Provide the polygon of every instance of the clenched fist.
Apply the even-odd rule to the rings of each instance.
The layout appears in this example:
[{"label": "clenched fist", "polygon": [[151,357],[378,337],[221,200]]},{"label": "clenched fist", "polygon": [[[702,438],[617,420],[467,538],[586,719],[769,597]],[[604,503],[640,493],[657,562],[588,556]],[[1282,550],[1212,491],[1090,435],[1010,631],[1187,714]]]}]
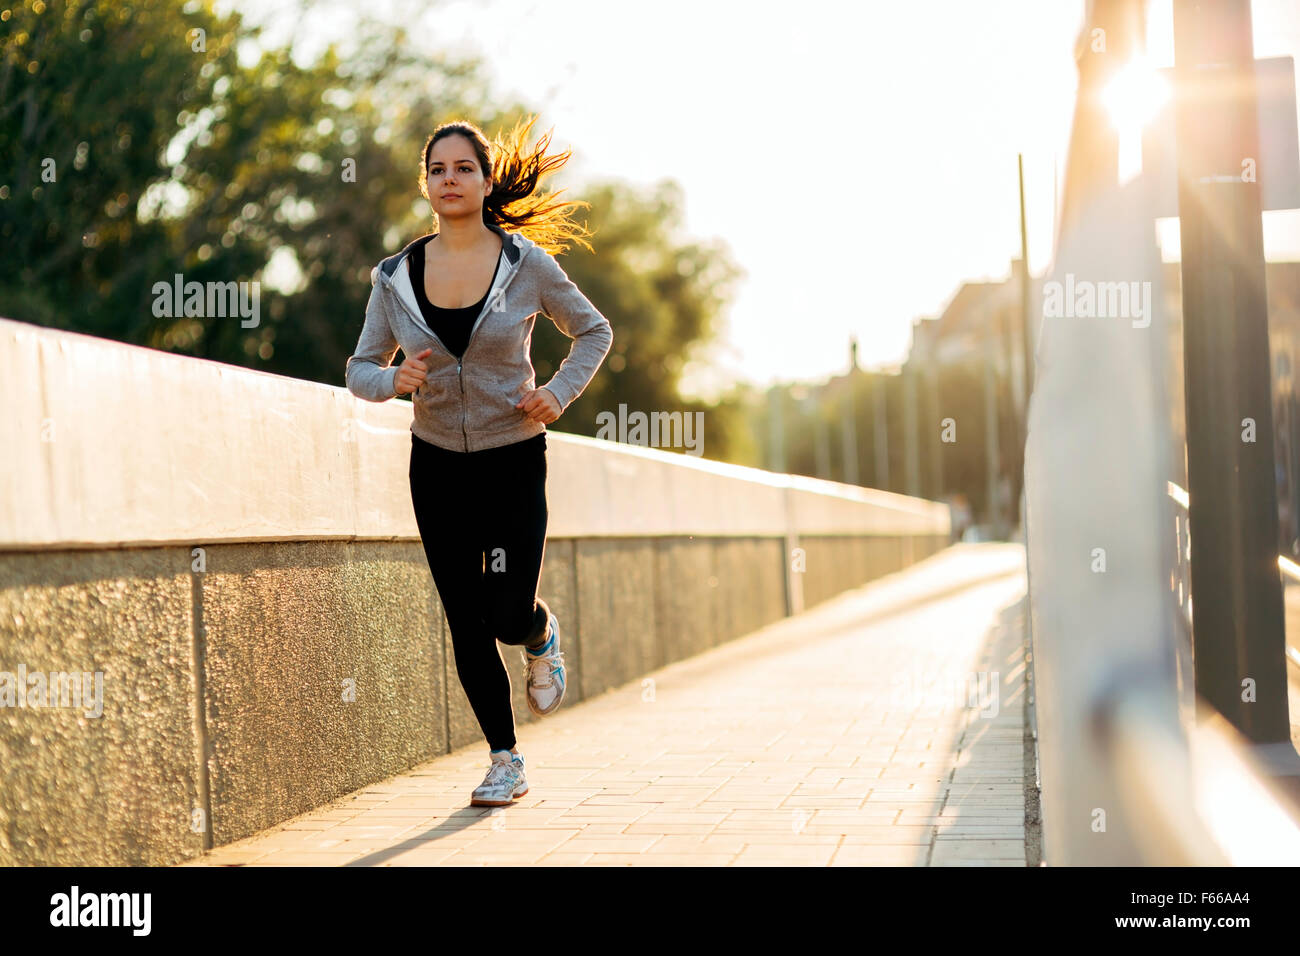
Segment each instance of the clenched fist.
[{"label": "clenched fist", "polygon": [[428,369],[422,360],[431,354],[432,348],[427,348],[415,356],[406,358],[399,368],[395,380],[396,395],[400,395],[416,391],[425,381]]},{"label": "clenched fist", "polygon": [[557,398],[546,387],[530,390],[516,405],[516,408],[521,409],[529,419],[546,424],[557,420],[562,410]]}]

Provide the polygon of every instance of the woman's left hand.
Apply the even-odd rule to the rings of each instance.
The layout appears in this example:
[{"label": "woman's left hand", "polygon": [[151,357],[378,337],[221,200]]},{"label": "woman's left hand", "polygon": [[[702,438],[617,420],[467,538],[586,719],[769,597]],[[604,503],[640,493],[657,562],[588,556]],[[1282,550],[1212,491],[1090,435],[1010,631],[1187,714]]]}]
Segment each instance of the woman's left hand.
[{"label": "woman's left hand", "polygon": [[530,390],[516,405],[516,408],[521,409],[529,419],[546,424],[553,422],[559,418],[562,411],[557,398],[546,387]]}]

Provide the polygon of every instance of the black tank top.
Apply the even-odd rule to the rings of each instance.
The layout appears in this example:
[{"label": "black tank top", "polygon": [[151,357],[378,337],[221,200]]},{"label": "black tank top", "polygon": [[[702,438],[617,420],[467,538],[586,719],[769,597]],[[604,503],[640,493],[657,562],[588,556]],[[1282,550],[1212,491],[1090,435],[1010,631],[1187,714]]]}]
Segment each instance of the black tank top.
[{"label": "black tank top", "polygon": [[445,308],[434,305],[427,298],[423,279],[424,273],[426,240],[415,247],[408,257],[411,279],[417,301],[427,324],[453,355],[461,359],[467,346],[472,327],[480,312],[494,283],[500,264],[500,256],[487,290],[478,302],[470,306],[459,308]]}]

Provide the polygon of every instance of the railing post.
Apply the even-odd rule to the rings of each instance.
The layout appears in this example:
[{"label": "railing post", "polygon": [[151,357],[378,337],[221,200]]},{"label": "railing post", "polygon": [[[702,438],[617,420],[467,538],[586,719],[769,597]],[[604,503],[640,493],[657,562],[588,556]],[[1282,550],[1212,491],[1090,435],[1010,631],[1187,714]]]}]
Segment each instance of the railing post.
[{"label": "railing post", "polygon": [[787,485],[783,490],[785,518],[784,553],[784,578],[786,586],[786,600],[787,612],[791,616],[801,613],[804,609],[803,572],[795,572],[793,565],[793,556],[796,548],[800,547],[793,500],[794,489]]},{"label": "railing post", "polygon": [[1296,756],[1290,746],[1282,593],[1277,561],[1278,520],[1268,328],[1259,183],[1242,175],[1243,164],[1259,157],[1250,0],[1177,0],[1174,7],[1175,63],[1187,443],[1195,683],[1198,693],[1256,744],[1285,744],[1292,762]]}]

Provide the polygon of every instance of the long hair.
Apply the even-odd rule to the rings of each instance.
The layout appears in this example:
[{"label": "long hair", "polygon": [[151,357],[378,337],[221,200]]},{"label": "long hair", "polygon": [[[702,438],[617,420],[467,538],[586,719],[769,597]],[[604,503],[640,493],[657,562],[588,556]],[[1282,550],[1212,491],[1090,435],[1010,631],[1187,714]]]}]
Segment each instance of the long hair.
[{"label": "long hair", "polygon": [[423,147],[418,188],[426,200],[430,200],[427,183],[429,155],[434,144],[448,135],[463,135],[472,145],[480,166],[493,185],[492,192],[483,199],[483,219],[486,224],[519,231],[551,254],[565,251],[568,241],[578,242],[592,252],[585,226],[573,222],[569,216],[578,208],[591,206],[587,202],[559,200],[559,192],[535,195],[540,180],[561,167],[571,157],[572,149],[553,156],[545,155],[552,134],[548,131],[531,150],[525,144],[526,136],[536,120],[535,115],[525,123],[517,123],[509,134],[489,142],[477,126],[467,121],[454,121],[439,125]]}]

